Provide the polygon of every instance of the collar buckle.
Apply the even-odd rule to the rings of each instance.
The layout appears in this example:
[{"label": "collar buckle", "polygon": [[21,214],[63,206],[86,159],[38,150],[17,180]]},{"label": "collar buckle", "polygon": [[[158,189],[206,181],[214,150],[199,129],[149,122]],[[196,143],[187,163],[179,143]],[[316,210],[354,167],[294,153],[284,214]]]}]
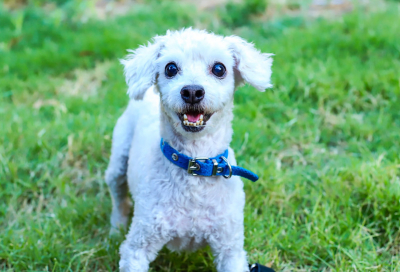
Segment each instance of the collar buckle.
[{"label": "collar buckle", "polygon": [[213,176],[217,176],[217,173],[221,173],[223,170],[223,168],[219,166],[219,165],[216,159],[212,159],[213,166],[212,175]]},{"label": "collar buckle", "polygon": [[[207,157],[196,157],[194,158],[189,160],[189,162],[187,172],[192,175],[194,176],[198,176],[199,175],[193,172],[195,171],[200,171],[201,167],[199,163],[196,161],[202,161],[211,160]],[[216,159],[212,159],[213,167],[211,176],[217,176],[217,174],[223,172],[223,167],[220,167],[219,164]],[[226,178],[230,178],[232,175],[232,169],[229,163],[226,159],[226,158],[222,156],[221,158],[226,162],[229,168],[230,172],[229,176],[223,176]]]},{"label": "collar buckle", "polygon": [[195,171],[199,171],[201,168],[199,164],[195,161],[205,161],[210,159],[207,157],[196,157],[194,158],[189,160],[189,162],[187,172],[192,175],[195,176],[199,175],[195,173],[193,172]]}]

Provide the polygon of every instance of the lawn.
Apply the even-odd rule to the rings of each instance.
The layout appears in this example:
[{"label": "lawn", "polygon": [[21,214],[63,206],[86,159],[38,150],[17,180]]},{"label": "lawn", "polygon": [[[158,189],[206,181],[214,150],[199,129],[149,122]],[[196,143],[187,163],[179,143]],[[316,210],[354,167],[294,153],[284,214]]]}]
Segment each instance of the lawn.
[{"label": "lawn", "polygon": [[[129,13],[100,18],[86,14],[94,8],[90,0],[86,4],[76,0],[46,2],[33,0],[11,10],[0,0],[0,271],[116,271],[119,259],[118,250],[125,234],[112,238],[108,237],[111,202],[103,176],[110,152],[112,128],[127,104],[126,88],[119,59],[125,55],[128,48],[134,48],[166,30],[192,26],[208,29],[223,35],[235,34],[255,43],[263,52],[274,53],[273,88],[261,94],[248,85],[240,88],[235,95],[234,135],[232,145],[236,152],[239,164],[259,174],[261,178],[256,184],[244,179],[246,196],[245,219],[245,247],[251,262],[260,262],[280,271],[400,271],[400,9],[398,1],[391,1],[371,7],[354,7],[353,11],[333,18],[311,18],[300,13],[267,18],[262,14],[251,14],[237,24],[225,18],[238,16],[234,5],[198,12],[193,5],[174,2],[138,1]],[[206,249],[195,253],[179,255],[164,249],[151,267],[151,271],[215,271],[210,250]]]}]

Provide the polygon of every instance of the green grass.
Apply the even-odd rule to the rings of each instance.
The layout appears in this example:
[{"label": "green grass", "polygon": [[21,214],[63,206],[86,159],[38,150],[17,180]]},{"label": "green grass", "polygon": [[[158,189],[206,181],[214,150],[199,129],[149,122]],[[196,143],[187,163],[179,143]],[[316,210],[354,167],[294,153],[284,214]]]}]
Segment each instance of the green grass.
[{"label": "green grass", "polygon": [[[277,270],[292,271],[400,271],[400,100],[400,24],[398,18],[398,4],[393,2],[386,10],[377,12],[356,11],[336,20],[288,18],[267,22],[254,18],[239,28],[229,29],[212,14],[200,14],[191,7],[165,1],[161,7],[152,2],[136,6],[131,14],[102,21],[90,20],[83,23],[69,2],[48,13],[33,4],[13,12],[0,7],[0,271],[116,271],[119,257],[117,252],[124,235],[112,239],[108,237],[111,202],[103,177],[110,151],[112,128],[127,103],[126,88],[118,58],[125,56],[125,50],[144,43],[155,34],[192,25],[204,27],[221,34],[236,34],[255,43],[262,51],[275,53],[273,71],[273,89],[261,94],[248,86],[241,88],[236,94],[233,147],[237,153],[239,164],[258,173],[262,179],[256,183],[245,181],[247,201],[245,211],[245,245],[250,261],[271,265]],[[163,250],[152,266],[152,271],[214,271],[210,250],[206,249],[200,252],[180,255]],[[76,93],[69,91],[77,86],[80,91]]]}]

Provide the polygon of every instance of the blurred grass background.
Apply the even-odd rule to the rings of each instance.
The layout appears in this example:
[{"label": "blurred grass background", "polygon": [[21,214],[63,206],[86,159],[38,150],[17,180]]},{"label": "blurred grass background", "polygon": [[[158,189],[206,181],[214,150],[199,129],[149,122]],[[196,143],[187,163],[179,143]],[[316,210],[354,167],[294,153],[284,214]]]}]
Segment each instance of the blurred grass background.
[{"label": "blurred grass background", "polygon": [[[239,165],[250,168],[261,176],[261,180],[253,184],[245,180],[247,202],[245,210],[245,246],[251,262],[260,262],[281,271],[400,271],[400,166],[399,159],[400,137],[400,10],[398,1],[342,1],[248,0],[229,2],[224,0],[206,1],[149,1],[7,0],[0,3],[0,271],[115,271],[119,260],[118,249],[124,235],[112,239],[108,237],[111,202],[102,176],[108,161],[113,126],[127,103],[126,88],[118,58],[122,58],[128,48],[134,48],[166,30],[192,26],[207,29],[223,35],[236,34],[252,42],[264,52],[274,53],[273,80],[274,88],[260,94],[249,86],[242,87],[235,95],[235,110],[233,147],[236,151]],[[163,250],[151,267],[152,271],[215,271],[209,248],[195,253],[180,255]]]}]

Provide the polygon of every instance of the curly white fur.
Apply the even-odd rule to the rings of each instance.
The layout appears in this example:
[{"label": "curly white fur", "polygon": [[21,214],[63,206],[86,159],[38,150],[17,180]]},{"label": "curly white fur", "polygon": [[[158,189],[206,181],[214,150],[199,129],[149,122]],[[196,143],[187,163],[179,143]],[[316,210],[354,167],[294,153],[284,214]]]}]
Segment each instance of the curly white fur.
[{"label": "curly white fur", "polygon": [[[234,153],[229,147],[232,135],[231,122],[233,118],[233,95],[236,87],[245,81],[261,91],[272,86],[270,82],[272,61],[269,54],[262,54],[251,44],[238,37],[222,37],[201,30],[186,29],[179,31],[168,31],[166,35],[155,37],[153,42],[134,51],[123,61],[128,89],[131,100],[125,112],[119,119],[114,130],[112,152],[106,175],[106,181],[109,186],[113,202],[111,218],[112,231],[121,226],[126,227],[130,205],[128,194],[128,186],[134,200],[134,215],[130,229],[125,241],[120,248],[121,259],[120,266],[121,271],[137,272],[148,270],[150,262],[154,260],[159,250],[165,245],[172,250],[194,250],[208,243],[214,253],[217,270],[223,272],[239,272],[248,271],[244,241],[243,211],[245,200],[242,181],[237,176],[232,178],[191,176],[186,171],[172,164],[162,154],[159,145],[161,137],[180,152],[192,157],[212,157],[222,153],[228,147],[230,164],[236,165]],[[201,103],[207,111],[214,113],[202,131],[196,132],[185,131],[177,114],[185,105],[180,93],[181,88],[189,83],[204,86],[205,96]],[[228,71],[223,79],[217,78],[209,71],[215,62],[223,63]],[[179,74],[173,78],[167,78],[164,73],[165,66],[173,60],[179,67]]]}]

